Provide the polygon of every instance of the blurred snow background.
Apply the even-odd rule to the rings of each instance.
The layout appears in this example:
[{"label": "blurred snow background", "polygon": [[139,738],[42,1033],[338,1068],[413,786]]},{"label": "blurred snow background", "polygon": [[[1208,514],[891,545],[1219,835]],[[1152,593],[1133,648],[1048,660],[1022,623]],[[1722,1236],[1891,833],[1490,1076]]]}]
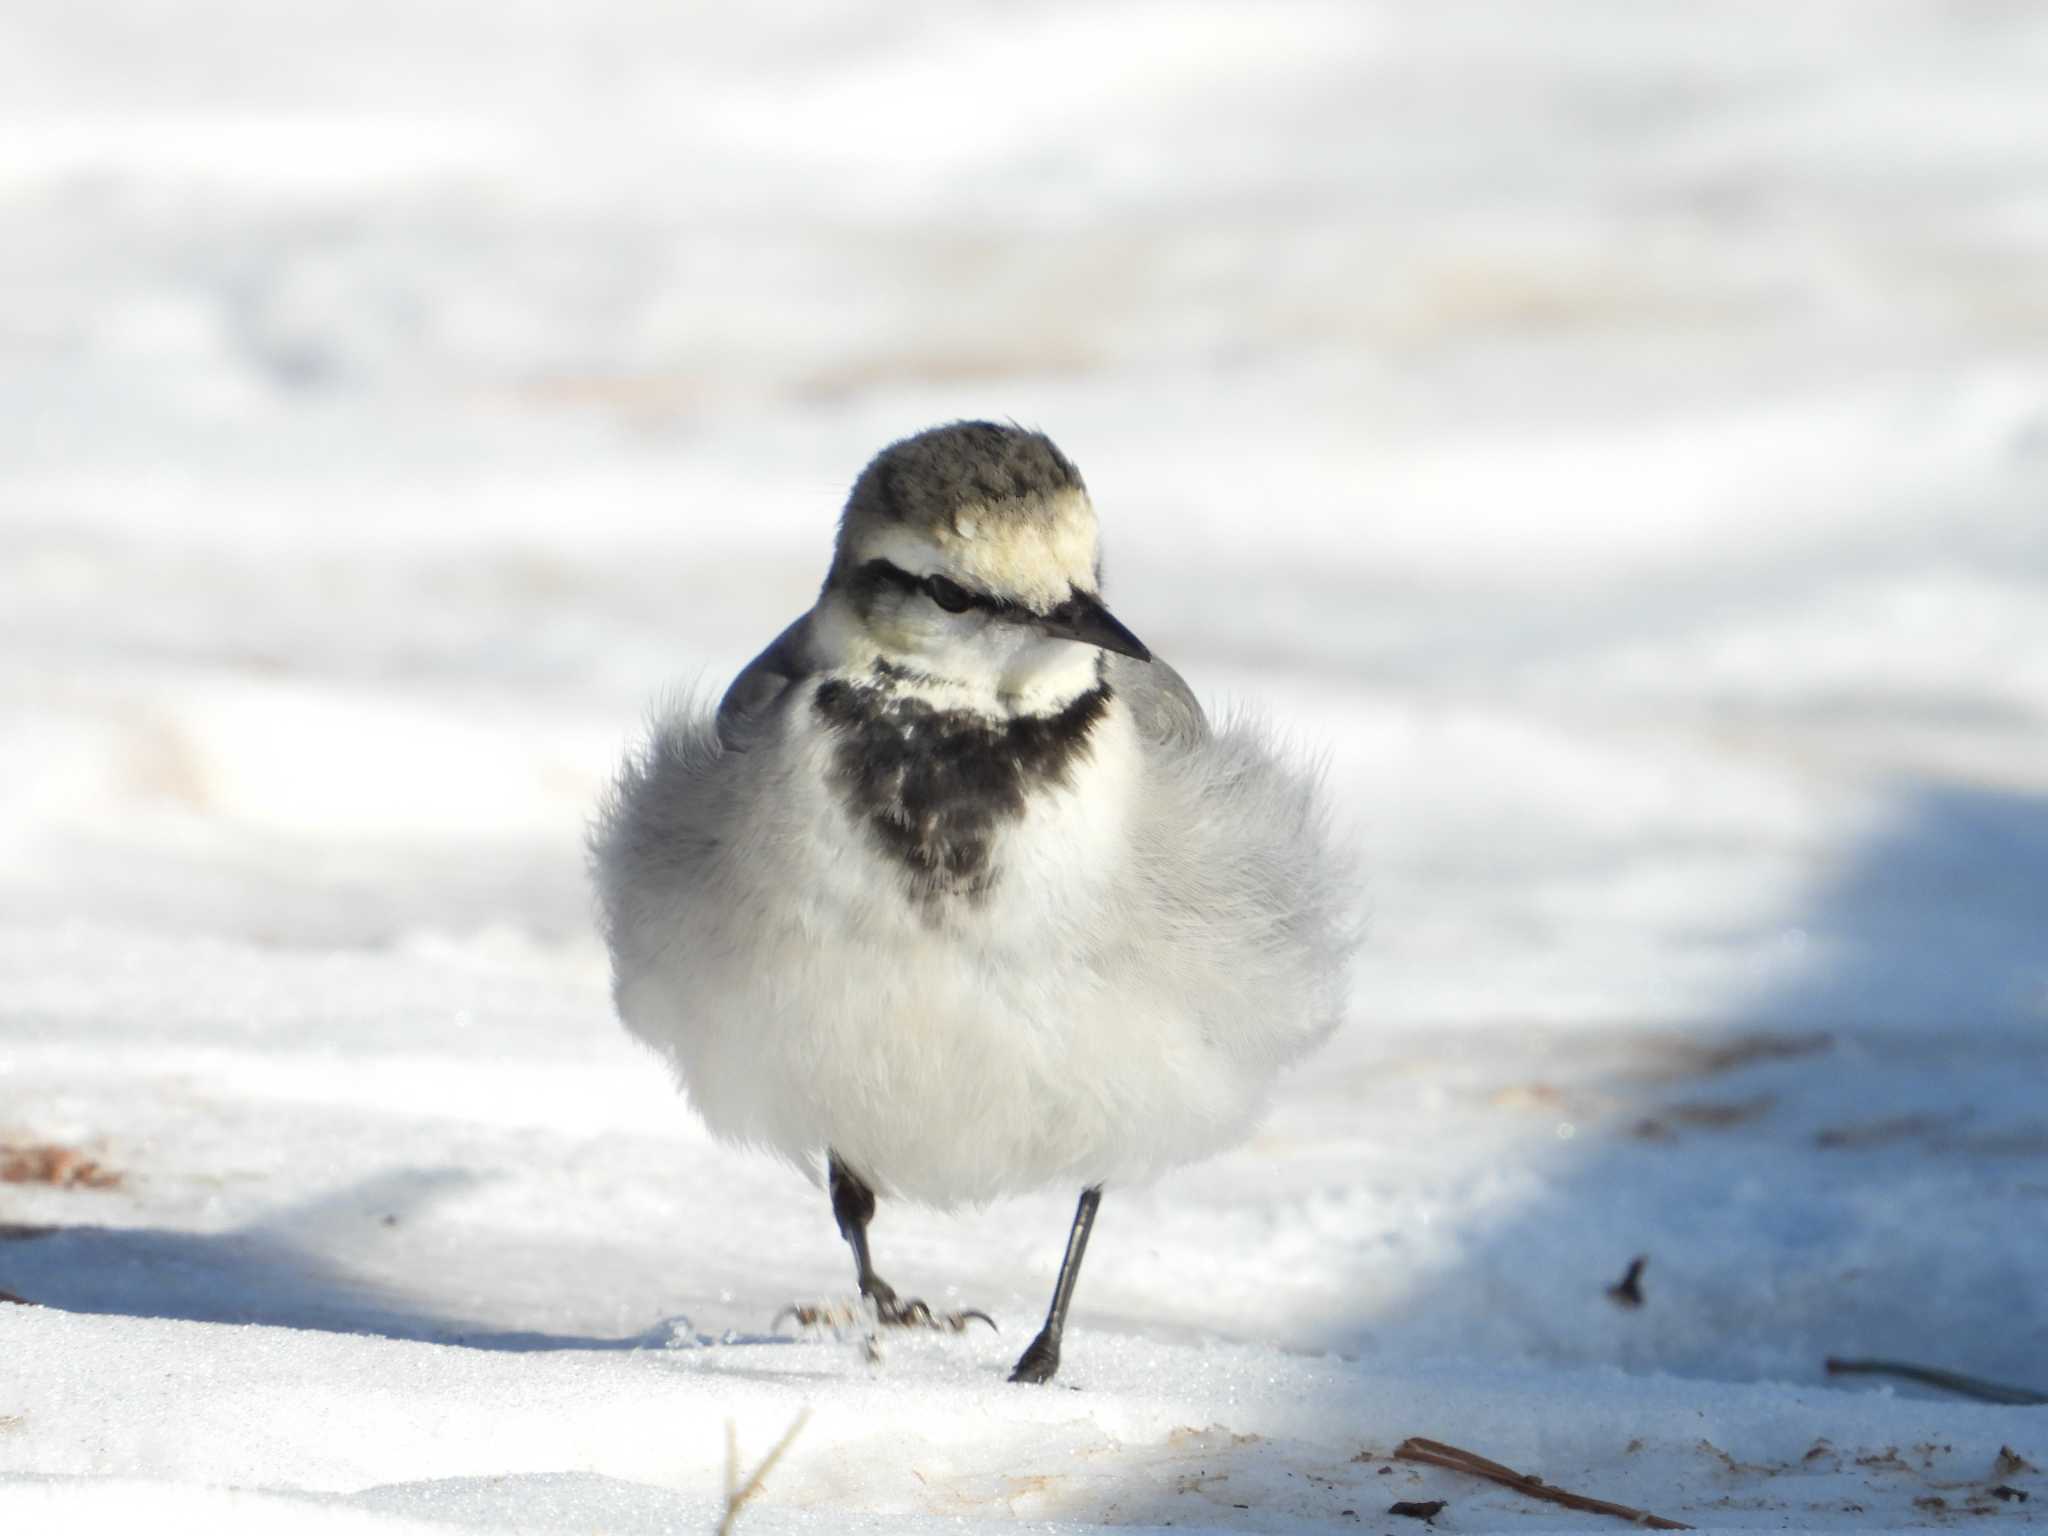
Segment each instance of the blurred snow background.
[{"label": "blurred snow background", "polygon": [[[763,6],[17,0],[0,12],[0,1159],[0,1289],[41,1306],[0,1305],[0,1524],[34,1528],[701,1530],[715,1523],[724,1421],[755,1456],[807,1405],[814,1417],[743,1524],[766,1531],[1114,1522],[1233,1529],[1383,1528],[1390,1496],[1449,1497],[1457,1529],[1558,1527],[1563,1517],[1446,1475],[1380,1471],[1404,1435],[1427,1434],[1702,1525],[1909,1526],[1985,1508],[1999,1446],[2044,1460],[2048,1415],[1827,1380],[1827,1354],[1889,1354],[2048,1389],[2048,12],[2021,0]],[[1006,1337],[897,1345],[877,1368],[852,1343],[767,1341],[777,1307],[848,1288],[823,1200],[792,1173],[709,1143],[611,1021],[580,865],[581,824],[616,755],[664,691],[719,684],[811,597],[844,485],[879,444],[936,420],[981,413],[1043,426],[1083,465],[1105,523],[1117,610],[1214,701],[1251,701],[1316,750],[1369,865],[1373,931],[1349,1028],[1238,1155],[1105,1202],[1060,1392],[1000,1384],[1048,1294],[1071,1193],[956,1217],[889,1208],[875,1240],[897,1282],[995,1310]],[[1647,1305],[1622,1311],[1602,1291],[1641,1252]]]}]

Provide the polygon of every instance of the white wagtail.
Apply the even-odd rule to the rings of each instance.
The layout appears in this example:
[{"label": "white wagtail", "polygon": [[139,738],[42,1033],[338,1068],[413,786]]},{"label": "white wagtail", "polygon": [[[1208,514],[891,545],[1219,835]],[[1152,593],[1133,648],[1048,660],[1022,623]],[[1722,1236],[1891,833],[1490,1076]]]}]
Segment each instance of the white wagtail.
[{"label": "white wagtail", "polygon": [[1047,1319],[1010,1379],[1043,1383],[1057,1371],[1064,1321],[1103,1185],[1144,1179],[1227,1146],[1247,1133],[1276,1071],[1330,1031],[1342,1006],[1348,896],[1310,775],[1283,762],[1248,724],[1213,729],[1184,682],[1103,606],[1095,514],[1078,471],[1046,436],[1011,426],[965,421],[924,432],[882,450],[853,485],[820,598],[739,675],[716,709],[674,712],[627,763],[592,835],[619,1012],[630,1030],[662,1052],[713,1133],[775,1151],[825,1181],[864,1296],[882,1324],[965,1324],[898,1296],[872,1268],[866,1232],[879,1193],[946,1207],[1060,1183],[1083,1188]]}]

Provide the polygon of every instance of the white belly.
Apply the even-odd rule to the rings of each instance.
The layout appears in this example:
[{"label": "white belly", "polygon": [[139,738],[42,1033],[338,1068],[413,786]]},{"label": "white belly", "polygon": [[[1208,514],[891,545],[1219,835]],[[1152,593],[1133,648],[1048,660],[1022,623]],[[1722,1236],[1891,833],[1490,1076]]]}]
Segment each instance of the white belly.
[{"label": "white belly", "polygon": [[1113,703],[1066,787],[1047,786],[996,836],[988,891],[926,904],[909,894],[902,863],[879,847],[830,779],[832,739],[800,705],[774,759],[749,763],[766,790],[749,801],[719,880],[676,893],[670,942],[646,964],[620,977],[619,1004],[629,1026],[671,1058],[694,1105],[717,1134],[767,1147],[815,1169],[828,1147],[881,1190],[941,1205],[1047,1185],[1134,1181],[1215,1149],[1242,1134],[1265,1082],[1217,1047],[1175,986],[1166,904],[1135,878],[1128,828],[1145,779],[1138,738],[1122,703]]}]

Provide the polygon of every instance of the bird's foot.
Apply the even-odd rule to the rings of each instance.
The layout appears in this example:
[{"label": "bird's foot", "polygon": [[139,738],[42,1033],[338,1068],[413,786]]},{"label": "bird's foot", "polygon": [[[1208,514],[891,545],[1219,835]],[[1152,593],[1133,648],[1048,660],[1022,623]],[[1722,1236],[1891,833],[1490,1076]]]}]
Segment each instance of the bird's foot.
[{"label": "bird's foot", "polygon": [[1020,1358],[1009,1378],[1012,1383],[1041,1384],[1050,1381],[1057,1371],[1060,1361],[1060,1341],[1058,1336],[1047,1331],[1040,1331]]},{"label": "bird's foot", "polygon": [[923,1299],[900,1300],[891,1287],[877,1283],[861,1300],[810,1305],[793,1303],[778,1313],[771,1328],[778,1331],[785,1320],[795,1322],[800,1329],[824,1329],[841,1335],[866,1326],[961,1333],[977,1320],[998,1332],[996,1323],[987,1313],[975,1308],[937,1314]]},{"label": "bird's foot", "polygon": [[992,1316],[978,1309],[966,1309],[936,1314],[923,1299],[899,1300],[892,1291],[871,1296],[877,1324],[890,1328],[917,1328],[956,1333],[963,1333],[971,1322],[978,1321],[999,1332]]},{"label": "bird's foot", "polygon": [[946,1313],[935,1313],[926,1302],[919,1298],[900,1299],[892,1287],[871,1273],[862,1286],[863,1293],[873,1308],[876,1325],[886,1328],[915,1328],[956,1333],[964,1332],[971,1321],[981,1321],[993,1331],[999,1331],[990,1315],[975,1308]]}]

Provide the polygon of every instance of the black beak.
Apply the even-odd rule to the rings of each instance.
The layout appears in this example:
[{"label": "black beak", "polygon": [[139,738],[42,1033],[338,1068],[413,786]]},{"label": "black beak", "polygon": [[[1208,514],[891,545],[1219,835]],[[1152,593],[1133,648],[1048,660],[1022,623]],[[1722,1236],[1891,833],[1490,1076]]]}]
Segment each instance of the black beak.
[{"label": "black beak", "polygon": [[1038,618],[1038,627],[1047,635],[1081,642],[1148,662],[1152,659],[1150,651],[1136,636],[1113,616],[1094,595],[1077,591],[1052,611]]}]

